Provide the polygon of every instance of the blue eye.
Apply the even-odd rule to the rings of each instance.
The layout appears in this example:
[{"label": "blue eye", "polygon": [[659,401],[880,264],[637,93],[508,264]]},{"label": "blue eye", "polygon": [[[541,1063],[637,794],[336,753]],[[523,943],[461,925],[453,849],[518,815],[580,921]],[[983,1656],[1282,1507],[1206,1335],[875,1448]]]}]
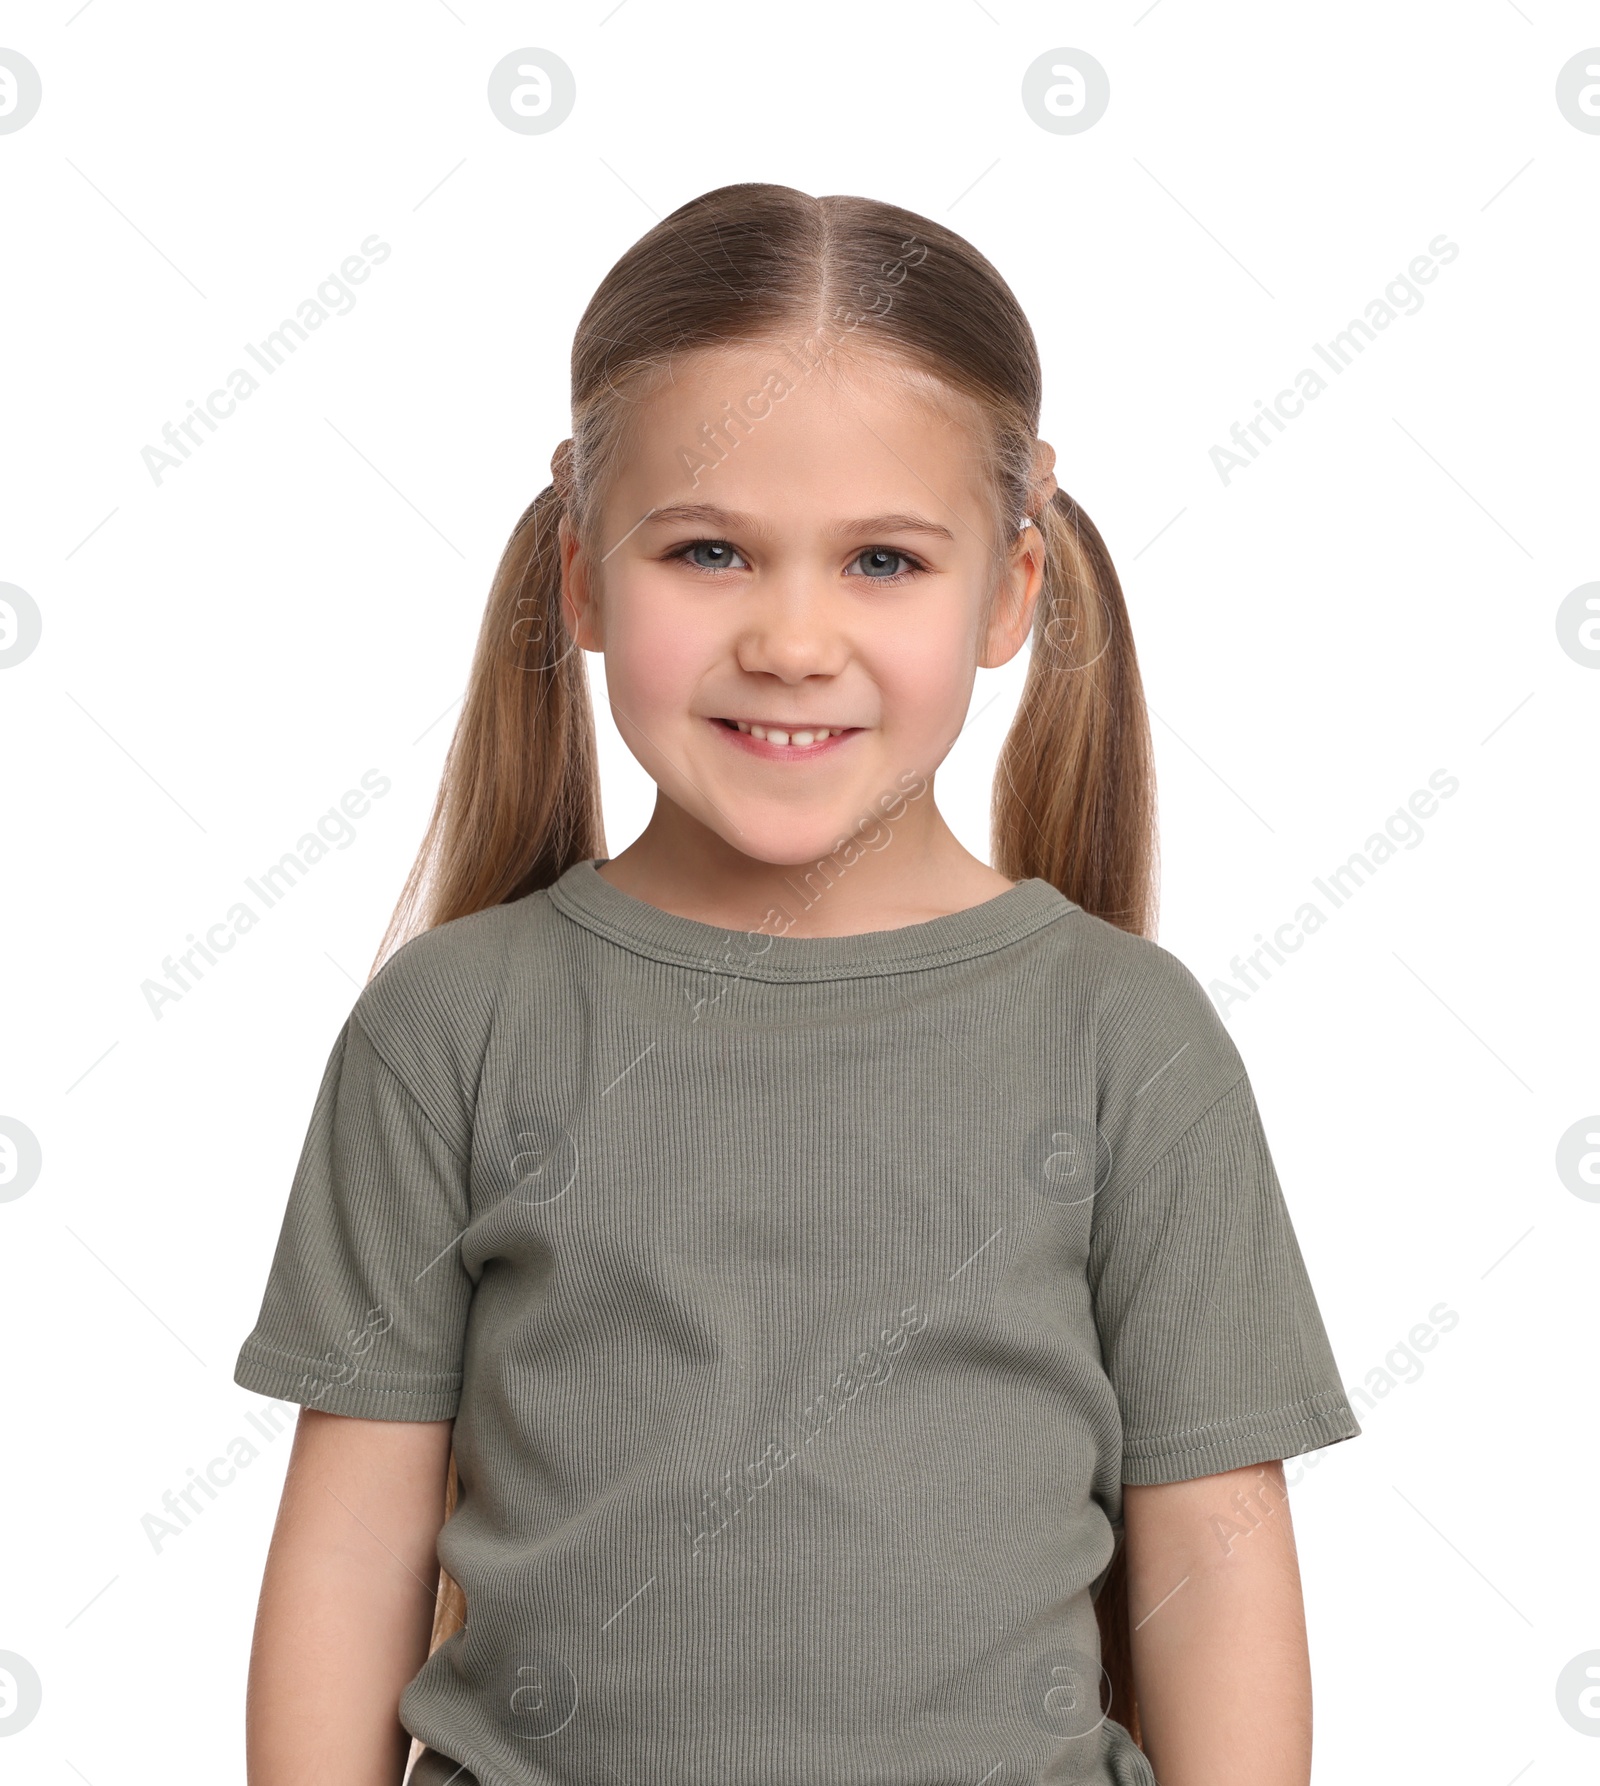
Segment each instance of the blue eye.
[{"label": "blue eye", "polygon": [[[720,540],[698,540],[692,542],[679,553],[674,555],[688,559],[696,568],[715,571],[729,568],[730,559],[740,557],[735,548],[728,542]],[[702,551],[709,555],[709,561],[703,561],[692,556]]]},{"label": "blue eye", "polygon": [[882,548],[869,548],[858,554],[855,564],[864,567],[867,580],[899,582],[906,573],[889,571],[882,561],[899,561],[907,566],[916,564],[907,554],[892,549]]}]

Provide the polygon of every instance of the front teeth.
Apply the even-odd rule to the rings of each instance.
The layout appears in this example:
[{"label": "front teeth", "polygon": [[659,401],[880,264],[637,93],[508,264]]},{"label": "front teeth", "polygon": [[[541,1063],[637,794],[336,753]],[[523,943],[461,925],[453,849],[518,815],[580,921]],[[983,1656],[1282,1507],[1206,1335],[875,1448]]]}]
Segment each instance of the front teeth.
[{"label": "front teeth", "polygon": [[744,722],[734,721],[739,730],[756,738],[782,746],[790,745],[803,746],[823,741],[836,734],[838,730],[820,729],[790,733],[781,730],[770,729]]}]

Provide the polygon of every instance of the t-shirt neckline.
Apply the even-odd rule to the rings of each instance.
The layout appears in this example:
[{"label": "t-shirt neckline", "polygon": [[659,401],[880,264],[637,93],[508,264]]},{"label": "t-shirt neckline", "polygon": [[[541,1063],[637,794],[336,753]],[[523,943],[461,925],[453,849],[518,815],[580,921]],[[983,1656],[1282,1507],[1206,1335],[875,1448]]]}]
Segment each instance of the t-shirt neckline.
[{"label": "t-shirt neckline", "polygon": [[618,888],[598,873],[598,866],[610,858],[585,858],[571,865],[545,892],[567,917],[629,950],[671,964],[771,981],[819,981],[927,969],[999,950],[1079,908],[1051,883],[1039,877],[1026,878],[979,905],[900,927],[841,936],[799,937],[775,933],[775,926],[750,932],[726,929],[671,913]]}]

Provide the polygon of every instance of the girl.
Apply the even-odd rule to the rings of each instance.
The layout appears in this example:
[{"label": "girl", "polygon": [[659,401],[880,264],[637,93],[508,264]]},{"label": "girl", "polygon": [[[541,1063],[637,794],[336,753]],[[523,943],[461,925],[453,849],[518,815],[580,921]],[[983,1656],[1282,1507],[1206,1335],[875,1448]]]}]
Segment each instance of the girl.
[{"label": "girl", "polygon": [[[1111,1786],[1304,1786],[1310,1775],[1310,1671],[1281,1459],[1357,1435],[1238,1053],[1196,978],[1153,941],[1153,771],[1125,602],[1100,535],[1051,474],[1033,332],[999,273],[960,236],[891,204],[743,183],[685,204],[621,257],[586,308],[573,349],[573,432],[502,556],[432,822],[371,977],[332,1047],[239,1384],[303,1405],[265,1578],[249,1685],[251,1786],[395,1786],[413,1737],[415,1786]],[[995,783],[993,869],[963,849],[937,810],[932,779],[963,726],[978,666],[1001,666],[1029,642],[1028,677]],[[601,653],[615,723],[659,790],[646,830],[615,859],[605,851],[583,651]]]}]

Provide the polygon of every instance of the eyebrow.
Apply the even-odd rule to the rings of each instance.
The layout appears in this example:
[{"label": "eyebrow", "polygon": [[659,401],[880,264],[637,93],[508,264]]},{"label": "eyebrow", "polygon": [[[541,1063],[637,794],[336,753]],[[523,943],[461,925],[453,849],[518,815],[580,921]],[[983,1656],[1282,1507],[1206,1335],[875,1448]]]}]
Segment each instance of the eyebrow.
[{"label": "eyebrow", "polygon": [[[651,510],[638,525],[659,524],[701,523],[734,532],[759,535],[767,530],[753,517],[707,504],[675,504]],[[953,542],[955,537],[951,530],[913,512],[883,514],[842,522],[826,530],[831,538],[880,533],[919,533]]]}]

